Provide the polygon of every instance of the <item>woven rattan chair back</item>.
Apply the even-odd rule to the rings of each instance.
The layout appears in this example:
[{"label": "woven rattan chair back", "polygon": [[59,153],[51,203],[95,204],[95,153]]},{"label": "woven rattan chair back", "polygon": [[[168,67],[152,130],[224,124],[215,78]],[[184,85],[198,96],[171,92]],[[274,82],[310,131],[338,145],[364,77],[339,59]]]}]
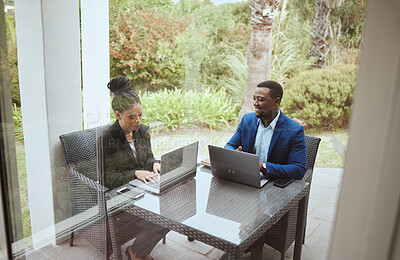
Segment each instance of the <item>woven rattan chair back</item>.
[{"label": "woven rattan chair back", "polygon": [[83,174],[93,180],[98,181],[100,176],[98,176],[97,165],[96,141],[101,132],[106,126],[102,126],[98,127],[75,132],[66,134],[60,136],[60,139],[63,145],[64,151],[68,165],[74,168],[84,167],[85,171],[79,171]]},{"label": "woven rattan chair back", "polygon": [[[296,229],[297,217],[297,207],[296,209],[289,211],[285,217],[280,220],[275,224],[267,231],[267,235],[265,243],[279,251],[281,254],[281,259],[283,260],[286,251],[292,244],[294,242]],[[311,184],[313,173],[314,166],[319,145],[321,138],[305,135],[305,139],[307,155],[307,165],[306,172],[302,180]],[[305,221],[306,223],[309,195],[310,189],[308,187],[308,192],[305,198]],[[306,225],[304,223],[304,231]],[[304,238],[305,234],[303,237],[303,244],[304,242]]]},{"label": "woven rattan chair back", "polygon": [[320,138],[307,135],[305,135],[305,139],[307,154],[307,161],[306,172],[302,180],[311,184],[313,171],[316,158],[319,145],[319,144],[321,140]]},{"label": "woven rattan chair back", "polygon": [[[130,213],[122,212],[108,212],[107,209],[105,193],[108,189],[102,185],[104,179],[98,166],[99,158],[98,139],[101,133],[108,125],[66,134],[59,136],[64,149],[68,167],[72,215],[75,219],[78,218],[77,224],[72,228],[70,244],[72,246],[73,242],[74,230],[80,233],[86,240],[97,248],[109,259],[113,252],[114,259],[122,259],[121,246],[134,238],[137,230],[136,219]],[[165,243],[165,237],[163,242]]]},{"label": "woven rattan chair back", "polygon": [[109,244],[107,233],[107,222],[104,191],[107,190],[100,184],[101,175],[98,170],[96,142],[101,132],[107,125],[94,128],[88,129],[61,135],[60,138],[67,162],[68,176],[70,187],[71,212],[74,225],[71,230],[70,246],[72,246],[75,231],[76,231],[105,255],[111,254],[107,250],[107,244]]}]

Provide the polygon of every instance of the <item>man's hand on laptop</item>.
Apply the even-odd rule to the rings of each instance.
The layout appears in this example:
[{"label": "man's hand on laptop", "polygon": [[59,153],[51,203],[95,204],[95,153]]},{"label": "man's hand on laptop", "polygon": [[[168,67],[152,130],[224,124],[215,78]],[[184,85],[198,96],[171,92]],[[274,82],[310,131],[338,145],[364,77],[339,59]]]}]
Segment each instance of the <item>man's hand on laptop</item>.
[{"label": "man's hand on laptop", "polygon": [[135,176],[139,179],[145,183],[149,182],[154,183],[159,182],[158,174],[157,174],[153,172],[142,170],[138,170],[135,172]]},{"label": "man's hand on laptop", "polygon": [[262,162],[259,162],[259,164],[260,172],[262,172],[265,176],[266,171],[266,167],[265,169]]},{"label": "man's hand on laptop", "polygon": [[238,151],[242,151],[242,146],[240,146],[235,150]]}]

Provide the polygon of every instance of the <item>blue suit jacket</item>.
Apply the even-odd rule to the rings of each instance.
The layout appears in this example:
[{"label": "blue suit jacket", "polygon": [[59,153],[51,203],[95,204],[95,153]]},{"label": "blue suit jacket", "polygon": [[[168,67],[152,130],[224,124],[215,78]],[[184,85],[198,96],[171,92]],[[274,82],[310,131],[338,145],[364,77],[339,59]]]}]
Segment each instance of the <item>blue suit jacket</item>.
[{"label": "blue suit jacket", "polygon": [[[298,123],[284,115],[281,110],[281,112],[274,131],[269,148],[267,162],[267,177],[271,179],[284,178],[302,179],[306,170],[306,161],[307,159],[304,132],[304,128]],[[258,127],[258,118],[256,117],[255,112],[244,115],[235,133],[225,147],[231,149],[236,149],[240,146],[242,146],[244,152],[255,153],[254,145]]]}]

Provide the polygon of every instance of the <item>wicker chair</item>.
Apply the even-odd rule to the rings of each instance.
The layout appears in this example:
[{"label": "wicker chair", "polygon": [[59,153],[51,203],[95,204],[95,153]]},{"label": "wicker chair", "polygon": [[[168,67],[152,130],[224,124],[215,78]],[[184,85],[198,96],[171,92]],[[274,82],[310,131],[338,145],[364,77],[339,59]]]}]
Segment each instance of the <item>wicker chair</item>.
[{"label": "wicker chair", "polygon": [[[295,239],[297,216],[297,208],[290,211],[268,230],[265,243],[279,251],[281,254],[281,259],[283,260],[286,250],[291,246]],[[314,165],[319,145],[321,139],[317,137],[309,136],[306,135],[305,138],[307,154],[307,166],[305,175],[302,180],[309,183],[308,193],[305,198],[305,218],[303,237],[303,244],[305,240],[305,233],[309,195],[313,173]]]},{"label": "wicker chair", "polygon": [[107,210],[107,201],[106,192],[108,189],[102,185],[104,182],[104,176],[99,169],[98,165],[97,139],[102,131],[107,125],[95,128],[89,129],[66,134],[60,136],[67,162],[68,174],[70,189],[72,219],[74,224],[71,233],[70,246],[73,246],[73,242],[74,232],[77,232],[104,254],[108,260],[113,252],[116,259],[122,259],[121,245],[134,238],[138,229],[134,222],[128,221],[132,216],[124,212],[111,212]]}]

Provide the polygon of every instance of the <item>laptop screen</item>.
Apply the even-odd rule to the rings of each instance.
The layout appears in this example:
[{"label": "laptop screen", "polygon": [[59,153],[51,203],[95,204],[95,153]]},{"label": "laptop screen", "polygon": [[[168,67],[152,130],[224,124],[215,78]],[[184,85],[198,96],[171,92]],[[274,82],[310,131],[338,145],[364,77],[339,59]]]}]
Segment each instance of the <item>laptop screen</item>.
[{"label": "laptop screen", "polygon": [[179,149],[169,153],[162,156],[161,173],[162,174],[169,172],[181,166],[183,162],[183,148],[181,148]]},{"label": "laptop screen", "polygon": [[185,174],[187,172],[196,168],[197,160],[198,142],[195,142],[165,154],[161,158],[161,174],[160,179],[161,185],[165,181],[171,180]]},{"label": "laptop screen", "polygon": [[133,186],[139,187],[152,192],[158,194],[162,192],[180,182],[191,177],[195,176],[196,172],[197,153],[198,147],[198,141],[183,147],[167,153],[161,156],[161,167],[160,182],[156,183],[146,183],[146,184],[139,180],[135,179],[129,182]]}]

